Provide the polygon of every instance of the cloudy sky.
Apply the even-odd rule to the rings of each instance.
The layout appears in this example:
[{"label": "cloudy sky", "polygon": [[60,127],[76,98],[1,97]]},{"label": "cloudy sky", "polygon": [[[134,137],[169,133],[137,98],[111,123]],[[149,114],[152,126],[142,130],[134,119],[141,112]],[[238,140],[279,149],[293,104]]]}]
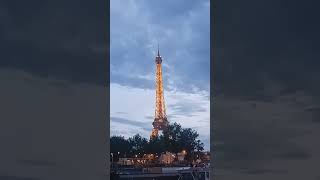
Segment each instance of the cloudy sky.
[{"label": "cloudy sky", "polygon": [[316,23],[319,16],[318,9],[320,3],[316,1],[308,2],[277,0],[245,0],[241,1],[231,0],[216,1],[214,11],[214,39],[212,48],[214,48],[213,78],[214,84],[213,120],[211,131],[213,137],[211,144],[215,149],[215,172],[218,179],[319,179],[319,171],[314,167],[319,167],[319,157],[320,146],[317,142],[319,137],[320,120],[320,88],[319,84],[320,76],[319,65],[319,37],[320,24]]},{"label": "cloudy sky", "polygon": [[[1,50],[0,69],[1,92],[0,159],[0,179],[72,179],[99,179],[105,170],[105,154],[107,150],[106,135],[108,103],[104,103],[108,96],[108,40],[108,1],[71,0],[65,1],[27,1],[9,0],[0,2],[0,46]],[[319,1],[277,0],[215,0],[214,6],[213,39],[214,56],[212,65],[214,86],[214,101],[211,107],[214,119],[211,129],[212,138],[211,147],[215,147],[215,176],[220,179],[294,179],[319,179],[320,146],[318,142],[320,134],[320,70],[320,46]],[[132,1],[128,1],[122,6],[119,1],[112,1],[111,14],[116,14],[116,19],[111,18],[111,26],[120,28],[111,30],[111,94],[112,102],[117,97],[137,98],[111,104],[111,108],[114,121],[111,125],[132,124],[139,125],[140,131],[149,136],[153,113],[154,95],[154,58],[156,46],[159,40],[161,53],[164,58],[165,92],[170,120],[189,114],[183,121],[191,121],[191,118],[199,118],[197,125],[190,124],[198,128],[204,128],[202,121],[208,118],[208,99],[209,61],[201,56],[207,56],[208,14],[207,2],[199,1],[145,1],[136,4]],[[137,130],[138,126],[127,126],[126,132]],[[124,112],[125,108],[136,107],[135,112]],[[151,105],[142,107],[140,103],[145,102]],[[131,31],[122,34],[124,28]],[[164,10],[162,4],[169,4]],[[142,38],[128,38],[134,35]],[[124,129],[113,128],[119,132]],[[118,73],[127,70],[127,74]],[[149,16],[141,16],[143,12]],[[122,40],[114,41],[114,37]],[[166,11],[172,8],[176,11]],[[128,24],[132,26],[119,27]],[[125,113],[131,113],[130,118]]]},{"label": "cloudy sky", "polygon": [[210,73],[210,5],[209,0],[194,1],[190,0],[186,1],[182,0],[176,1],[158,1],[136,0],[122,1],[112,0],[110,6],[111,17],[110,30],[110,60],[111,64],[110,73],[111,77],[110,94],[111,135],[122,135],[127,137],[139,133],[148,138],[151,132],[155,106],[155,65],[154,61],[156,54],[158,42],[160,47],[160,53],[163,58],[163,72],[165,92],[164,92],[167,109],[167,114],[170,122],[177,122],[186,128],[194,128],[199,132],[201,140],[205,143],[206,149],[209,149],[209,141],[210,107],[209,103]]},{"label": "cloudy sky", "polygon": [[109,136],[106,132],[107,122],[106,109],[109,109],[107,99],[108,89],[106,85],[108,69],[107,53],[108,48],[106,35],[108,31],[106,26],[108,11],[107,1],[83,1],[79,0],[61,1],[13,1],[0,1],[0,47],[1,51],[0,70],[0,77],[1,87],[0,93],[1,105],[0,138],[1,145],[0,154],[0,178],[5,180],[12,179],[26,180],[53,179],[67,180],[74,179],[105,179],[107,145],[106,140]]}]

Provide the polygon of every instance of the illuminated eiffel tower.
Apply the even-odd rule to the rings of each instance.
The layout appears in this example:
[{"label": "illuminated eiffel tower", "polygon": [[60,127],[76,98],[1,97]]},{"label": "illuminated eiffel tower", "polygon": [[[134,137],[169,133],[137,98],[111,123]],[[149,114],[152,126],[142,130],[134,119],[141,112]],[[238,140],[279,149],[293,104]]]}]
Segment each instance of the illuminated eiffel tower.
[{"label": "illuminated eiffel tower", "polygon": [[150,139],[153,139],[157,137],[160,130],[162,130],[161,131],[166,129],[169,123],[167,119],[165,104],[164,98],[164,94],[162,73],[162,69],[161,62],[162,64],[162,59],[159,52],[159,46],[158,48],[158,53],[155,59],[156,67],[156,100],[155,117],[153,123],[152,122],[153,127]]}]

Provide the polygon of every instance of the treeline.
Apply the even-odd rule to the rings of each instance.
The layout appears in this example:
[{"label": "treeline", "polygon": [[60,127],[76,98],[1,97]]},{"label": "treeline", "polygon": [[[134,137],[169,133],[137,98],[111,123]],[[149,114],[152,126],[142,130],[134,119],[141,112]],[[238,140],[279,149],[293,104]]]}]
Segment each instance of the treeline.
[{"label": "treeline", "polygon": [[160,154],[167,151],[174,153],[178,153],[184,150],[187,152],[187,158],[189,158],[197,152],[203,151],[205,145],[198,139],[199,135],[196,131],[190,128],[182,128],[180,124],[175,123],[169,125],[167,130],[166,130],[159,136],[156,139],[152,140],[147,139],[137,134],[127,139],[121,136],[112,136],[110,139],[110,147],[111,152],[119,157],[133,157],[137,156],[141,157],[144,154]]}]

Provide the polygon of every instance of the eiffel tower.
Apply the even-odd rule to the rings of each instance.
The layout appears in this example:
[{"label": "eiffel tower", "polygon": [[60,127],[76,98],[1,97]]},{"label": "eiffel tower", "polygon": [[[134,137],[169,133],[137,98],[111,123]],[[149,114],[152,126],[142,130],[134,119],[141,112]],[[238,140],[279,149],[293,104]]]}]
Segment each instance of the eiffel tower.
[{"label": "eiffel tower", "polygon": [[169,123],[167,119],[165,104],[164,98],[164,94],[162,72],[162,67],[161,65],[162,61],[162,57],[160,56],[159,49],[159,45],[158,47],[158,51],[157,55],[155,59],[156,67],[156,100],[155,117],[153,123],[152,122],[153,127],[150,139],[153,139],[157,137],[159,133],[159,131],[161,131],[165,130],[168,126]]}]

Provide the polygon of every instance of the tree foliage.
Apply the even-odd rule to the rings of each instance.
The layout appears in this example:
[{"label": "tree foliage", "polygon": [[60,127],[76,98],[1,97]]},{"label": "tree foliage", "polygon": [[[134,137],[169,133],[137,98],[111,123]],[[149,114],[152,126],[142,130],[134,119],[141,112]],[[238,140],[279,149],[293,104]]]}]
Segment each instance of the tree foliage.
[{"label": "tree foliage", "polygon": [[146,149],[148,142],[146,138],[144,138],[138,134],[137,134],[132,137],[128,139],[129,145],[130,143],[131,148],[129,152],[131,153],[129,154],[140,154],[138,153],[142,154],[146,153]]},{"label": "tree foliage", "polygon": [[203,143],[198,139],[199,135],[196,131],[190,128],[182,128],[180,124],[176,123],[169,125],[167,129],[163,131],[163,134],[154,139],[149,141],[145,138],[137,134],[127,139],[123,137],[119,136],[115,136],[111,137],[110,142],[111,146],[111,152],[121,152],[122,155],[126,154],[130,156],[139,155],[140,152],[140,156],[146,153],[160,154],[161,153],[167,151],[175,153],[181,152],[182,150],[186,151],[189,157],[196,152],[203,151],[204,147]]}]

